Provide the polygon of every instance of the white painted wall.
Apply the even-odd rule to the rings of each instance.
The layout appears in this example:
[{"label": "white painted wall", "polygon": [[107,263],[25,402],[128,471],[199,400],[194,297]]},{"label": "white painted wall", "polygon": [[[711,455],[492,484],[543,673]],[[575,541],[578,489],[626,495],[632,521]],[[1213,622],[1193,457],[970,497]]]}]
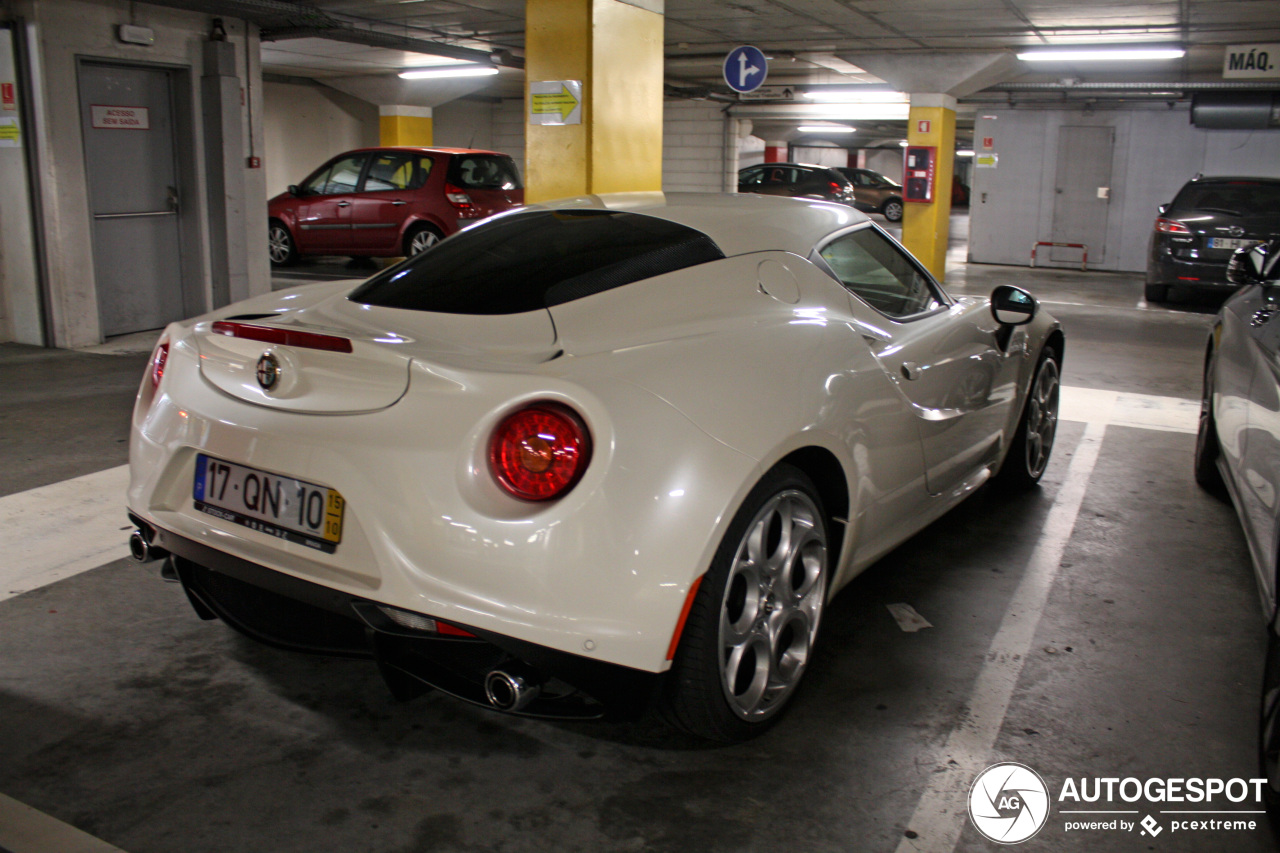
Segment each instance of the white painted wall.
[{"label": "white painted wall", "polygon": [[268,82],[264,84],[265,104],[264,153],[265,185],[268,198],[285,191],[289,185],[298,183],[331,156],[356,148],[378,145],[379,135],[379,115],[377,106],[325,86]]},{"label": "white painted wall", "polygon": [[[976,262],[1027,265],[1032,245],[1039,240],[1064,239],[1052,233],[1059,131],[1064,126],[1112,126],[1115,130],[1106,257],[1097,265],[1091,251],[1090,268],[1121,271],[1144,271],[1149,238],[1158,205],[1169,202],[1178,189],[1197,173],[1280,177],[1280,131],[1201,130],[1191,125],[1187,109],[1095,112],[1007,110],[985,111],[976,124],[974,138],[993,137],[998,161],[996,168],[973,168],[969,258]],[[1047,253],[1041,250],[1036,263],[1046,263]],[[1076,264],[1066,260],[1056,265],[1070,267]]]},{"label": "white painted wall", "polygon": [[[666,100],[664,104],[663,159],[663,191],[721,192],[725,189],[726,171],[732,171],[736,175],[731,187],[736,187],[737,162],[726,164],[725,147],[725,119],[722,112],[722,105],[712,101]],[[730,141],[736,155],[737,143],[736,136]]]},{"label": "white painted wall", "polygon": [[902,183],[903,169],[903,153],[901,148],[894,149],[866,149],[866,168],[884,175],[898,183]]}]

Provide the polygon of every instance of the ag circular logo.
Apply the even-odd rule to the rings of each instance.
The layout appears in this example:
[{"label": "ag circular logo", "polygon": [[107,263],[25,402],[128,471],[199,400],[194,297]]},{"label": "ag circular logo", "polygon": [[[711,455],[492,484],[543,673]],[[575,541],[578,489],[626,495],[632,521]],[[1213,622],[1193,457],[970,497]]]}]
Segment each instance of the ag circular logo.
[{"label": "ag circular logo", "polygon": [[972,786],[968,803],[969,814],[975,827],[988,840],[1002,844],[1017,844],[1032,838],[1046,823],[1050,808],[1050,798],[1046,784],[1037,772],[1024,765],[1012,762],[1002,762],[988,768],[978,775]]},{"label": "ag circular logo", "polygon": [[279,360],[270,352],[266,352],[257,360],[256,371],[256,377],[259,384],[264,390],[270,390],[275,387],[279,380],[281,371]]}]

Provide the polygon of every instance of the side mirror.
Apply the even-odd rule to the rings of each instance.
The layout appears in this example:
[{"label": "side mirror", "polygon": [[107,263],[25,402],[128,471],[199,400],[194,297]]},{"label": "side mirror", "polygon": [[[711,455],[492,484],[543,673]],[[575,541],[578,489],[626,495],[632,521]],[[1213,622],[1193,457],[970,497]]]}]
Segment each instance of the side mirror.
[{"label": "side mirror", "polygon": [[303,193],[297,185],[290,185],[286,188],[289,194],[295,197],[301,197]]},{"label": "side mirror", "polygon": [[1277,281],[1280,277],[1280,240],[1274,240],[1247,248],[1237,249],[1229,260],[1226,273],[1227,281],[1238,286],[1264,284]]},{"label": "side mirror", "polygon": [[1164,215],[1168,210],[1170,206],[1169,204],[1160,204],[1157,209],[1160,215]]},{"label": "side mirror", "polygon": [[1028,292],[1014,286],[1002,285],[995,289],[990,297],[991,312],[996,321],[1002,326],[1015,326],[1027,324],[1035,317],[1038,310],[1038,303]]}]

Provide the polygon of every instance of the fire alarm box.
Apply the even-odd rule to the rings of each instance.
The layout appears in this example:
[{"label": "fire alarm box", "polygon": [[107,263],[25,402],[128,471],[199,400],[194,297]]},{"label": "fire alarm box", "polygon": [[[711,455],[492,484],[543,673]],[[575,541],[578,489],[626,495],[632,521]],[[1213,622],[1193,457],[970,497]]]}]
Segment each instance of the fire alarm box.
[{"label": "fire alarm box", "polygon": [[933,201],[937,153],[936,146],[909,146],[905,149],[904,160],[904,201],[926,203]]}]

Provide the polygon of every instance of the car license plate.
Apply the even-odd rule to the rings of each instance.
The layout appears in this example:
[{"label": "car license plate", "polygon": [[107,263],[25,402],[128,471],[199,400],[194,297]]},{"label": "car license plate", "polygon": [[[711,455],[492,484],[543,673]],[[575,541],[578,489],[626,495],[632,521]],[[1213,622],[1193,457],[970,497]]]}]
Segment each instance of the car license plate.
[{"label": "car license plate", "polygon": [[1259,242],[1257,240],[1238,238],[1221,238],[1215,237],[1209,239],[1209,247],[1216,249],[1228,249],[1233,250],[1251,247]]},{"label": "car license plate", "polygon": [[270,535],[330,553],[334,552],[341,539],[345,501],[337,490],[198,454],[193,489],[194,506],[198,510]]}]

